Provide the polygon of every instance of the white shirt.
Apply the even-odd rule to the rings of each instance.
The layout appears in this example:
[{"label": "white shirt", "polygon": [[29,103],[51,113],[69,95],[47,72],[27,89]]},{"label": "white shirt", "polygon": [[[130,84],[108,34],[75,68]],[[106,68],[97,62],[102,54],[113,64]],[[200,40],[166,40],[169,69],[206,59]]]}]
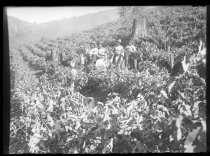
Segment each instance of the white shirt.
[{"label": "white shirt", "polygon": [[89,50],[89,55],[98,55],[98,48],[94,48],[92,49]]},{"label": "white shirt", "polygon": [[85,60],[85,59],[84,55],[82,55],[80,56],[81,60],[81,64],[84,64]]},{"label": "white shirt", "polygon": [[123,47],[120,45],[115,47],[116,54],[124,56],[124,54]]},{"label": "white shirt", "polygon": [[96,67],[99,68],[104,68],[108,67],[109,63],[107,60],[102,59],[98,59],[96,62]]},{"label": "white shirt", "polygon": [[127,51],[130,52],[136,52],[136,47],[133,45],[127,45],[126,48]]},{"label": "white shirt", "polygon": [[99,55],[102,56],[106,55],[106,49],[103,47],[99,49],[98,52]]},{"label": "white shirt", "polygon": [[70,64],[73,69],[75,66],[75,61],[73,60],[69,62],[71,63]]}]

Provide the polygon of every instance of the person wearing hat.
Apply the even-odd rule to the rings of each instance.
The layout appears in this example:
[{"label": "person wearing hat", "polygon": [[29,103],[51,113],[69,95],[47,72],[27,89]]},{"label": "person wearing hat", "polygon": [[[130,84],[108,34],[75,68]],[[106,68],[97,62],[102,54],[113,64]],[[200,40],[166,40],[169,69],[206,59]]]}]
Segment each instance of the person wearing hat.
[{"label": "person wearing hat", "polygon": [[74,90],[74,85],[76,78],[77,74],[77,70],[76,67],[77,69],[76,65],[77,67],[76,62],[77,62],[76,58],[71,57],[68,59],[69,67],[67,68],[70,68],[70,72],[67,76],[66,78],[68,79],[66,80],[68,85],[70,85],[70,88],[73,92]]},{"label": "person wearing hat", "polygon": [[138,56],[136,54],[136,47],[134,45],[132,40],[130,40],[128,45],[127,45],[125,49],[126,49],[125,60],[125,64],[127,68],[128,66],[129,65],[131,69],[136,69],[137,65],[137,60]]},{"label": "person wearing hat", "polygon": [[88,53],[89,53],[89,55],[91,63],[95,64],[98,56],[98,48],[96,47],[96,43],[94,42],[91,43],[91,48]]},{"label": "person wearing hat", "polygon": [[108,57],[107,53],[107,49],[106,49],[102,46],[102,42],[100,42],[98,43],[99,51],[99,58],[96,62],[96,64],[95,64],[97,69],[101,69],[99,68],[104,69],[106,70],[109,65]]},{"label": "person wearing hat", "polygon": [[79,54],[79,64],[81,68],[83,68],[85,63],[85,52],[86,54],[85,49],[83,45],[84,44],[80,44],[80,46],[78,50],[77,49],[77,54]]},{"label": "person wearing hat", "polygon": [[57,45],[54,46],[56,47],[52,49],[52,57],[53,61],[56,65],[60,65],[61,61],[60,63],[60,54],[57,48]]},{"label": "person wearing hat", "polygon": [[98,49],[99,47],[98,52],[98,57],[101,59],[105,59],[107,54],[107,52],[105,48],[104,48],[102,43],[101,40],[98,44]]},{"label": "person wearing hat", "polygon": [[62,51],[64,52],[61,52],[60,56],[61,60],[61,65],[65,66],[63,67],[68,67],[69,65],[68,60],[69,62],[69,58],[68,55],[66,51]]},{"label": "person wearing hat", "polygon": [[90,48],[90,43],[86,43],[84,47],[85,53],[84,57],[85,55],[85,65],[89,65],[91,60],[90,59],[90,54],[89,56]]},{"label": "person wearing hat", "polygon": [[115,55],[113,59],[115,65],[119,66],[120,65],[121,67],[124,55],[124,49],[122,45],[121,47],[121,40],[120,38],[117,42],[117,44],[115,48]]}]

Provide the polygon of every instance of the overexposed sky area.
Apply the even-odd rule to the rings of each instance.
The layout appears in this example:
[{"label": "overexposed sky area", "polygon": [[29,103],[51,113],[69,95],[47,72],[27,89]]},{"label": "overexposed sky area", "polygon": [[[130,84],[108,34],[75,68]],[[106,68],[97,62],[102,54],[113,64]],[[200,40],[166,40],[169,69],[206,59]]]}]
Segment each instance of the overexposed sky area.
[{"label": "overexposed sky area", "polygon": [[107,10],[116,8],[118,7],[104,7],[96,6],[94,7],[7,7],[7,12],[8,16],[12,16],[28,22],[34,23],[34,22],[39,23],[50,22],[48,21],[59,20],[65,18],[70,18],[76,16],[80,16],[91,13]]}]

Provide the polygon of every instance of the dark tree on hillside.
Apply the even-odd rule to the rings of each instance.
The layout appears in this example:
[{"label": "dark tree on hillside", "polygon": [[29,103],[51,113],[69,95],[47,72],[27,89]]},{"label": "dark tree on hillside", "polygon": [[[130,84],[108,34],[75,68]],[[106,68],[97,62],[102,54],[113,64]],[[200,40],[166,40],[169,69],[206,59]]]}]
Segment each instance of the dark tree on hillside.
[{"label": "dark tree on hillside", "polygon": [[120,6],[119,11],[120,17],[125,17],[127,13],[127,7],[123,7],[125,6],[121,7]]},{"label": "dark tree on hillside", "polygon": [[131,18],[133,21],[132,33],[132,37],[141,37],[141,38],[146,36],[146,19],[145,21],[146,15],[145,17],[147,8],[148,7],[142,6],[135,7],[137,6],[133,7],[121,7],[119,10],[120,17],[125,19],[127,18]]},{"label": "dark tree on hillside", "polygon": [[147,7],[143,6],[135,6],[129,7],[131,6],[127,7],[123,7],[125,6],[119,8],[119,13],[121,18],[127,18],[125,17],[129,18],[129,17],[133,19],[135,18],[144,17],[147,9]]}]

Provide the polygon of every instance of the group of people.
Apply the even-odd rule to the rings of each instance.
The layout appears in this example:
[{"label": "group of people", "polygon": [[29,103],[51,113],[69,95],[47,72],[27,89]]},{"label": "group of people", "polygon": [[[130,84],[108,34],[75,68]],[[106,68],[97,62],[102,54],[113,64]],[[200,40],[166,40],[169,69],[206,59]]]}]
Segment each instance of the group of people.
[{"label": "group of people", "polygon": [[79,53],[79,58],[77,59],[76,60],[74,56],[71,56],[75,53],[71,53],[71,55],[70,56],[65,53],[57,53],[56,49],[52,53],[52,59],[55,65],[62,65],[65,67],[69,69],[70,68],[70,76],[67,77],[66,82],[69,82],[70,86],[71,89],[74,90],[74,82],[77,75],[77,69],[78,67],[84,69],[87,73],[90,69],[85,67],[92,65],[97,68],[101,67],[104,69],[113,68],[111,67],[115,66],[122,69],[124,67],[130,70],[133,70],[138,69],[139,60],[140,62],[143,54],[141,50],[137,50],[137,48],[134,44],[133,40],[130,40],[127,46],[123,47],[121,44],[121,39],[117,40],[116,44],[113,48],[109,47],[104,47],[102,42],[92,42],[88,45],[89,44],[81,44],[78,48],[74,43],[75,51],[78,55]]},{"label": "group of people", "polygon": [[130,70],[138,69],[138,65],[141,60],[142,56],[142,50],[138,49],[137,51],[137,47],[134,44],[133,40],[130,40],[127,45],[123,47],[121,42],[121,38],[116,41],[116,44],[113,48],[109,47],[104,47],[103,43],[101,42],[95,43],[97,42],[92,42],[89,44],[80,44],[80,46],[79,47],[74,44],[75,48],[75,52],[80,55],[76,61],[72,55],[73,53],[69,56],[68,57],[66,53],[58,53],[55,49],[52,53],[52,57],[54,61],[55,62],[64,66],[69,67],[71,61],[75,61],[75,67],[73,68],[79,67],[84,69],[84,67],[89,67],[87,66],[92,65],[97,68],[99,67],[103,67],[104,69],[111,68],[114,66],[118,67],[122,69],[124,67],[129,69]]},{"label": "group of people", "polygon": [[140,61],[142,55],[137,49],[132,40],[130,40],[128,45],[124,48],[121,44],[121,40],[119,39],[116,44],[116,45],[112,51],[110,51],[110,49],[103,47],[103,43],[101,42],[100,41],[97,45],[94,41],[90,45],[90,49],[86,49],[83,47],[81,47],[79,51],[78,51],[80,55],[80,65],[84,66],[88,65],[93,64],[97,67],[101,66],[108,67],[112,65],[122,68],[124,66],[129,69],[137,69],[138,67],[138,61]]}]

